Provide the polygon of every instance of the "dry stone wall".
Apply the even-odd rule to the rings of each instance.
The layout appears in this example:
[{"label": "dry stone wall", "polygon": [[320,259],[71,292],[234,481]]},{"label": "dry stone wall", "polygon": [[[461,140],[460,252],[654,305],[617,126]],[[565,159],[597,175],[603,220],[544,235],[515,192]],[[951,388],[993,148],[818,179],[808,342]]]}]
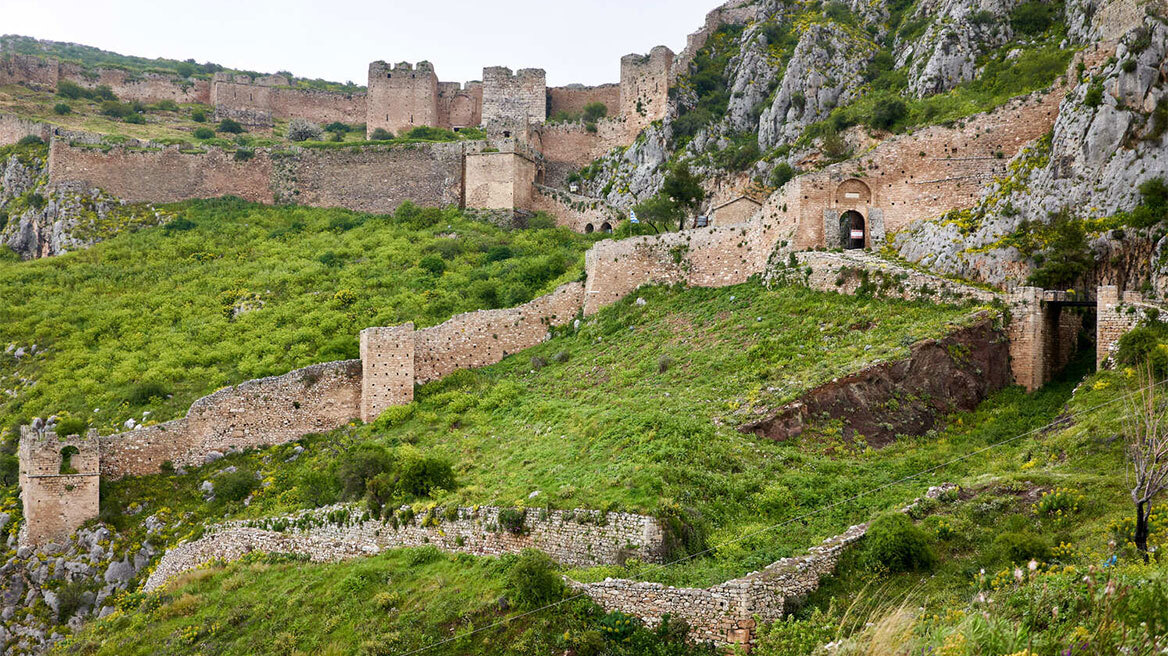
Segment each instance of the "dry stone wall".
[{"label": "dry stone wall", "polygon": [[8,145],[17,143],[26,136],[36,136],[47,142],[52,138],[52,126],[47,124],[20,118],[15,116],[0,114],[0,145]]},{"label": "dry stone wall", "polygon": [[758,572],[707,588],[677,588],[656,583],[615,579],[594,583],[568,582],[571,588],[588,596],[607,611],[619,611],[639,618],[651,627],[658,625],[665,614],[688,622],[691,640],[722,643],[745,644],[751,641],[758,622],[770,622],[782,619],[787,599],[801,597],[816,589],[822,576],[833,572],[843,549],[863,537],[867,529],[867,524],[855,526],[811,549],[807,555],[783,559]]},{"label": "dry stone wall", "polygon": [[214,561],[235,561],[250,551],[303,554],[315,562],[331,562],[375,554],[384,549],[431,545],[448,552],[487,556],[516,553],[526,548],[537,548],[564,565],[579,567],[621,563],[632,556],[647,562],[661,562],[665,536],[656,518],[628,513],[606,513],[594,510],[554,511],[526,509],[522,532],[512,532],[500,526],[498,507],[452,508],[449,516],[444,508],[402,523],[395,519],[374,519],[347,506],[335,506],[278,518],[229,522],[199,540],[183,543],[167,552],[144,586],[147,591],[158,588],[175,575]]}]

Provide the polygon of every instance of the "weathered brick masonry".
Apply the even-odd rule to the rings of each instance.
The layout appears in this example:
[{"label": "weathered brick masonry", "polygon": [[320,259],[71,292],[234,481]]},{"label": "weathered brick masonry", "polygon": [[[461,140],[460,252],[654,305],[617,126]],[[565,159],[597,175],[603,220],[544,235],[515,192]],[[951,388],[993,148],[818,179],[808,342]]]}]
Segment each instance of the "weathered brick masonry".
[{"label": "weathered brick masonry", "polygon": [[1164,309],[1157,305],[1146,301],[1139,292],[1126,292],[1121,295],[1116,286],[1099,286],[1097,294],[1096,341],[1097,353],[1097,366],[1102,369],[1108,364],[1117,351],[1119,338],[1152,316],[1161,317]]},{"label": "weathered brick masonry", "polygon": [[[84,437],[59,438],[53,431],[39,431],[29,426],[22,426],[19,447],[19,478],[25,521],[20,537],[22,543],[42,544],[66,539],[80,524],[97,515],[99,510],[99,485],[101,464],[95,431]],[[64,461],[66,449],[70,451],[67,469]]]},{"label": "weathered brick masonry", "polygon": [[209,102],[219,108],[234,110],[256,110],[269,113],[274,118],[301,118],[320,123],[340,122],[357,124],[364,122],[366,117],[366,93],[344,93],[294,87],[288,78],[278,75],[254,78],[244,75],[234,75],[227,73],[216,73],[210,87]]},{"label": "weathered brick masonry", "polygon": [[[435,513],[432,526],[421,526],[422,516],[396,527],[388,520],[371,519],[342,505],[297,513],[291,516],[253,521],[233,521],[215,528],[209,535],[169,550],[145,584],[145,590],[154,590],[175,575],[214,561],[233,561],[252,551],[304,554],[315,562],[330,562],[375,554],[383,549],[431,545],[447,552],[487,556],[515,553],[535,547],[566,566],[581,567],[618,563],[633,557],[649,562],[660,562],[665,536],[656,518],[628,513],[606,513],[594,510],[526,510],[523,533],[512,533],[501,527],[498,518],[501,508],[488,506],[456,508],[457,519],[446,518],[445,510]],[[328,516],[339,512],[347,517],[341,524],[333,521]],[[297,522],[309,527],[298,529]]]},{"label": "weathered brick masonry", "polygon": [[590,233],[596,231],[607,231],[615,228],[623,218],[623,214],[618,210],[610,206],[602,200],[570,193],[556,188],[535,184],[531,210],[546,212],[555,218],[557,225],[567,227],[577,232]]}]

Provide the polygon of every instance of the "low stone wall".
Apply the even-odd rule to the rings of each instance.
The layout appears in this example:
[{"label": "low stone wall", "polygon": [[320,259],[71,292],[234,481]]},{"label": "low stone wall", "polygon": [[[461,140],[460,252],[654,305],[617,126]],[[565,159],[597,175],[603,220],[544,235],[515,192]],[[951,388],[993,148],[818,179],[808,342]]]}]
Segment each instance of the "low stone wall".
[{"label": "low stone wall", "polygon": [[603,230],[606,224],[610,229],[614,229],[623,221],[623,214],[602,200],[580,195],[541,185],[535,185],[533,196],[532,210],[538,212],[546,212],[554,217],[558,226],[566,227],[577,232],[586,233]]},{"label": "low stone wall", "polygon": [[767,272],[767,281],[800,284],[819,291],[854,295],[862,291],[878,297],[909,300],[930,299],[940,302],[957,303],[971,302],[992,303],[999,295],[995,292],[903,266],[867,252],[857,250],[840,252],[809,251],[789,254],[785,260],[778,253]]},{"label": "low stone wall", "polygon": [[308,433],[329,431],[359,417],[361,393],[361,364],[359,359],[315,365],[279,376],[249,381],[220,390],[193,403],[186,417],[159,425],[101,437],[101,474],[112,478],[157,473],[162,463],[168,461],[177,466],[201,465],[207,453],[282,443],[295,440]]},{"label": "low stone wall", "polygon": [[584,286],[580,283],[567,283],[553,292],[515,308],[477,311],[458,315],[440,325],[415,332],[415,353],[414,372],[416,385],[438,379],[456,370],[483,367],[500,361],[509,354],[537,345],[547,338],[550,327],[564,325],[576,317],[584,303]]},{"label": "low stone wall", "polygon": [[751,642],[757,623],[782,620],[787,599],[804,596],[817,588],[821,577],[834,571],[840,554],[844,549],[864,536],[868,525],[861,524],[810,549],[807,555],[779,560],[761,571],[707,588],[677,588],[654,583],[610,578],[598,583],[580,583],[568,580],[570,588],[588,596],[607,611],[619,611],[639,618],[651,627],[658,625],[665,614],[688,622],[691,640],[721,643],[744,644]]},{"label": "low stone wall", "polygon": [[431,545],[448,552],[490,557],[535,547],[563,565],[582,567],[620,563],[632,556],[648,562],[661,562],[664,537],[656,518],[628,513],[605,513],[593,510],[557,511],[527,509],[522,533],[512,533],[499,526],[499,507],[458,508],[448,517],[442,508],[430,514],[413,516],[408,522],[373,519],[350,506],[335,506],[295,514],[288,517],[229,522],[196,541],[181,544],[167,552],[145,585],[151,591],[173,576],[215,560],[233,561],[252,551],[306,554],[313,562],[331,562],[378,553],[381,549]]},{"label": "low stone wall", "polygon": [[741,430],[776,440],[785,440],[800,435],[811,422],[834,419],[842,422],[844,439],[862,438],[871,446],[881,446],[891,443],[900,435],[921,435],[933,427],[938,417],[957,411],[971,411],[991,393],[1010,385],[1009,344],[997,317],[984,312],[978,314],[971,326],[955,331],[943,338],[926,340],[913,344],[909,356],[898,361],[881,363],[819,386],[762,420],[743,426]]}]

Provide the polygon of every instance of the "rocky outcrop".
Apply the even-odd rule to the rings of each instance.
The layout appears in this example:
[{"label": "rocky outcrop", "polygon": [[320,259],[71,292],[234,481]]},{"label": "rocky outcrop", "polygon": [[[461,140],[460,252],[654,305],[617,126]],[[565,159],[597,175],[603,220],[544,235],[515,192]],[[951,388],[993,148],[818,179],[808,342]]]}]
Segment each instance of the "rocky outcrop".
[{"label": "rocky outcrop", "polygon": [[931,20],[924,33],[917,39],[900,47],[896,68],[908,67],[909,90],[918,97],[946,91],[975,77],[977,72],[977,59],[981,55],[1008,42],[1014,35],[1008,20],[1010,11],[1018,4],[1015,0],[927,0],[919,4],[908,21]]},{"label": "rocky outcrop", "polygon": [[146,205],[128,205],[98,189],[75,184],[49,185],[45,157],[12,155],[0,167],[0,215],[6,220],[0,221],[0,242],[26,260],[59,255],[66,252],[82,249],[120,232],[163,223],[170,218],[170,214]]},{"label": "rocky outcrop", "polygon": [[937,340],[926,340],[913,345],[908,358],[876,365],[818,387],[763,420],[743,426],[741,430],[774,440],[786,440],[797,436],[816,421],[834,419],[842,422],[845,440],[861,438],[870,446],[882,446],[893,442],[898,435],[920,435],[933,428],[938,418],[954,411],[970,411],[987,396],[1010,383],[1009,345],[994,317],[986,316],[975,324]]},{"label": "rocky outcrop", "polygon": [[[894,246],[902,257],[948,274],[998,285],[1023,282],[1033,269],[1035,263],[1006,239],[1026,222],[1050,222],[1052,213],[1068,210],[1077,219],[1098,219],[1134,208],[1140,201],[1139,186],[1147,180],[1168,178],[1168,159],[1163,156],[1168,136],[1168,26],[1149,16],[1140,27],[1128,33],[1116,48],[1114,56],[1093,74],[1085,74],[1062,101],[1052,134],[1021,152],[1010,165],[1010,175],[985,190],[974,210],[918,224],[896,236]],[[1106,264],[1130,248],[1145,249],[1137,240],[1148,238],[1133,230],[1092,235],[1092,249],[1100,266],[1089,285],[1116,282],[1124,273],[1110,270]]]},{"label": "rocky outcrop", "polygon": [[759,121],[759,145],[763,150],[797,139],[807,125],[825,119],[834,108],[849,103],[859,95],[864,82],[863,73],[867,63],[876,50],[875,44],[832,25],[813,25],[804,32],[787,67],[779,87],[770,106],[762,112]]},{"label": "rocky outcrop", "polygon": [[[65,636],[57,631],[63,626],[76,631],[89,619],[103,617],[114,609],[110,596],[127,590],[159,552],[147,540],[135,552],[116,554],[110,544],[115,536],[105,526],[80,530],[65,544],[51,545],[40,551],[20,546],[0,567],[0,654],[17,653],[39,653]],[[16,537],[13,533],[8,542],[9,548],[16,548]],[[5,523],[8,516],[0,515]]]},{"label": "rocky outcrop", "polygon": [[610,205],[625,211],[639,202],[656,194],[662,185],[663,168],[670,155],[671,131],[667,124],[648,127],[629,148],[614,150],[600,160],[598,176],[586,182],[586,195],[602,199]]}]

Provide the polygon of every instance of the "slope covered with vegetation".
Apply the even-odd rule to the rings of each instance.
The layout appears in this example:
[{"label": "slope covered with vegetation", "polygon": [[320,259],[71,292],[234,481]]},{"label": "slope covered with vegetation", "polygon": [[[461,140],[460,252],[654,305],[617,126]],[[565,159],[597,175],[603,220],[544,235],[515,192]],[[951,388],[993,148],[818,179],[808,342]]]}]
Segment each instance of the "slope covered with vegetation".
[{"label": "slope covered with vegetation", "polygon": [[434,325],[461,311],[517,305],[582,275],[583,253],[593,239],[554,227],[510,232],[462,216],[458,211],[403,207],[393,216],[373,216],[341,210],[262,206],[226,199],[167,206],[174,218],[168,224],[123,235],[80,252],[32,262],[0,261],[0,341],[8,350],[0,358],[0,424],[12,439],[19,424],[53,414],[105,432],[114,432],[129,418],[156,422],[182,415],[194,399],[225,385],[284,372],[313,363],[357,357],[357,333],[365,327],[413,322],[421,326]]}]

